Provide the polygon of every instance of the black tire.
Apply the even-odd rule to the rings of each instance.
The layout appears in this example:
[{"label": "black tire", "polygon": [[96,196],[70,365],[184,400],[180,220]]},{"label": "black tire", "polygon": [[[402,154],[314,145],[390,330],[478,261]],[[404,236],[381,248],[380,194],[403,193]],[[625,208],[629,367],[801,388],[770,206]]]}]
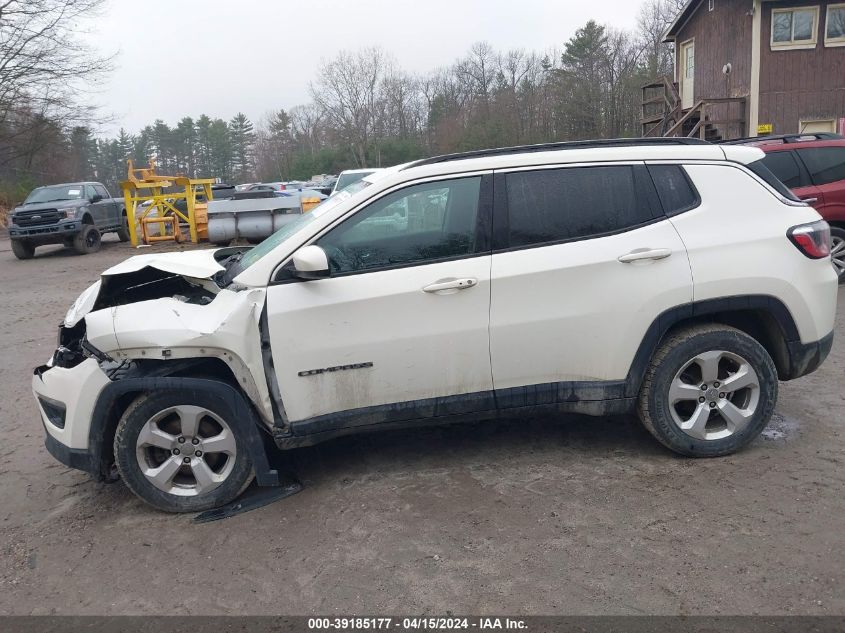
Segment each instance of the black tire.
[{"label": "black tire", "polygon": [[13,239],[11,242],[12,250],[14,254],[18,259],[25,260],[33,258],[35,250],[35,246],[30,240],[23,240]]},{"label": "black tire", "polygon": [[[142,395],[127,408],[118,424],[114,441],[114,454],[118,472],[131,491],[148,504],[160,510],[177,513],[186,512],[198,512],[221,506],[237,498],[246,488],[253,479],[253,466],[244,441],[239,437],[236,425],[226,422],[232,420],[234,415],[224,400],[188,389],[174,389],[158,393]],[[236,449],[235,456],[225,456],[226,460],[233,460],[232,465],[224,461],[220,471],[226,476],[215,488],[188,496],[168,492],[156,486],[142,471],[142,466],[139,462],[138,438],[145,426],[163,412],[174,407],[202,407],[226,423],[231,431]],[[166,449],[148,448],[144,450],[142,459],[155,461],[142,464],[146,469],[161,466],[166,459],[185,459],[185,446],[191,447],[191,441],[173,445],[182,448],[183,457],[179,458]],[[198,480],[192,465],[180,467],[173,481],[178,490],[192,490],[191,477],[195,478],[193,488]],[[200,424],[218,425],[215,420],[205,416]],[[210,450],[207,455],[196,459],[205,461],[213,454]],[[180,477],[184,479],[184,484],[177,483]],[[174,424],[166,416],[165,423]],[[194,457],[186,457],[193,462]]]},{"label": "black tire", "polygon": [[101,244],[101,236],[99,230],[93,225],[86,224],[82,226],[80,232],[75,235],[73,239],[73,247],[76,252],[82,255],[94,253],[100,250]]},{"label": "black tire", "polygon": [[845,284],[845,250],[837,250],[843,248],[842,244],[845,244],[845,229],[837,226],[832,226],[831,229],[832,251],[837,251],[832,253],[832,255],[841,265],[841,267],[835,264],[834,266],[839,276],[839,284]]},{"label": "black tire", "polygon": [[[731,454],[746,446],[760,434],[769,422],[777,400],[778,388],[777,370],[768,352],[753,338],[734,328],[718,324],[695,326],[670,334],[657,350],[645,375],[638,402],[639,417],[651,434],[666,447],[681,455],[699,457],[713,457]],[[675,420],[669,398],[669,390],[678,374],[697,356],[711,351],[724,351],[742,358],[754,369],[758,382],[756,406],[744,426],[726,437],[711,439],[699,439],[684,431]],[[719,410],[726,397],[708,390],[702,392],[701,398],[712,397],[717,407],[712,414],[704,409],[707,426],[721,423]],[[750,397],[753,389],[736,392],[737,397]],[[679,402],[678,406],[700,406],[689,399],[690,404]],[[710,402],[699,401],[701,407],[711,407]],[[720,359],[720,372],[726,370]],[[735,396],[726,393],[728,401]],[[708,432],[704,436],[724,431]],[[675,408],[674,413],[679,417],[679,411]]]},{"label": "black tire", "polygon": [[126,242],[130,240],[130,235],[128,223],[128,218],[124,212],[121,219],[122,224],[122,228],[121,228],[115,232],[120,242]]}]

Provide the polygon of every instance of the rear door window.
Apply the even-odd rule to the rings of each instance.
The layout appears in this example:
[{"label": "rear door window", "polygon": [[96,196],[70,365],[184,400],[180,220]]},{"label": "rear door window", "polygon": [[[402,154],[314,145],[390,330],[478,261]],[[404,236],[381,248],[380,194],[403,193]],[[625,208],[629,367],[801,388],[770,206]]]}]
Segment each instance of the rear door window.
[{"label": "rear door window", "polygon": [[652,196],[643,193],[632,166],[596,166],[512,172],[506,174],[509,244],[511,248],[597,237],[646,224],[663,215],[651,203]]},{"label": "rear door window", "polygon": [[699,205],[700,201],[699,195],[694,188],[682,167],[678,165],[650,165],[649,170],[665,213],[670,216],[689,210]]},{"label": "rear door window", "polygon": [[786,199],[796,201],[801,201],[778,177],[773,174],[765,164],[763,159],[748,164],[748,168]]},{"label": "rear door window", "polygon": [[845,147],[821,147],[801,149],[797,150],[805,164],[815,185],[822,185],[841,180],[845,180]]},{"label": "rear door window", "polygon": [[777,151],[768,153],[762,160],[765,166],[782,182],[790,189],[798,188],[804,185],[800,168],[798,163],[792,151]]}]

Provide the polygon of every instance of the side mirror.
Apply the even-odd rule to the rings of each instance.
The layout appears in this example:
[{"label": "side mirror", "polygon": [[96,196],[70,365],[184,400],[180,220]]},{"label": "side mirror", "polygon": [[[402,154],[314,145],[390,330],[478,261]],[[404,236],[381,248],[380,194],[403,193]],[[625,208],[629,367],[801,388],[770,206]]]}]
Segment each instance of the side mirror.
[{"label": "side mirror", "polygon": [[327,254],[321,247],[314,245],[310,245],[301,248],[294,253],[292,259],[294,270],[294,277],[305,280],[312,280],[330,277],[330,269]]},{"label": "side mirror", "polygon": [[102,196],[98,194],[94,194],[91,198],[91,203],[96,203],[102,200],[103,198]]}]

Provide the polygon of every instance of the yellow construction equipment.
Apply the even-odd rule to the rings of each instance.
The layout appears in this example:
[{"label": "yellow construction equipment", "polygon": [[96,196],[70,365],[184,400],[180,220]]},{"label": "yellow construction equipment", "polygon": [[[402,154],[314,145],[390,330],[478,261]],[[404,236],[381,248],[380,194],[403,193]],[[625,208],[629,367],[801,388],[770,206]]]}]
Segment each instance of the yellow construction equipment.
[{"label": "yellow construction equipment", "polygon": [[[148,168],[135,168],[132,159],[127,160],[128,174],[127,180],[120,183],[124,196],[132,246],[138,246],[138,227],[140,227],[144,242],[167,240],[181,241],[181,223],[187,224],[191,242],[197,243],[199,239],[197,227],[197,195],[202,194],[207,202],[213,199],[211,186],[216,180],[189,178],[183,175],[169,176],[155,174],[155,160],[151,159]],[[158,237],[150,237],[149,224],[158,224],[160,228]],[[177,208],[177,202],[185,200],[184,209]],[[168,226],[172,227],[172,231],[167,233]],[[173,187],[173,191],[163,191]]]}]

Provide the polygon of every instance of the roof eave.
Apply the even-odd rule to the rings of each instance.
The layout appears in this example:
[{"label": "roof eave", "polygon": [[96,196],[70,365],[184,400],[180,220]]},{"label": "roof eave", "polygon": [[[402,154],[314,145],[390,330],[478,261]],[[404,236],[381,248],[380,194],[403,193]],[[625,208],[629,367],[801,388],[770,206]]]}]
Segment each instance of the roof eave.
[{"label": "roof eave", "polygon": [[687,3],[678,14],[667,30],[663,38],[663,43],[675,42],[677,38],[677,33],[686,23],[692,15],[698,8],[703,0],[688,0]]}]

